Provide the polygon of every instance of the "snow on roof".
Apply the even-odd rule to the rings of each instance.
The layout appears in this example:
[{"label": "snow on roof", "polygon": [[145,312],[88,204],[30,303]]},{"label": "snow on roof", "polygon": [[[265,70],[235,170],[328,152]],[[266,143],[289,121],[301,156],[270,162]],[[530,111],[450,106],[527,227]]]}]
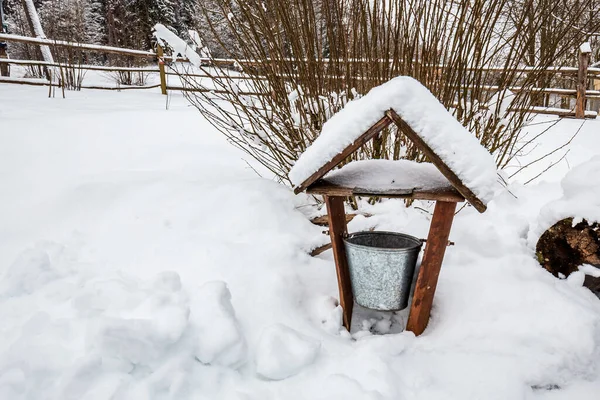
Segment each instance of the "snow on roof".
[{"label": "snow on roof", "polygon": [[427,88],[411,77],[400,76],[370,90],[368,94],[359,99],[348,103],[344,108],[325,123],[321,133],[314,142],[300,157],[289,173],[289,177],[294,185],[299,185],[335,156],[341,152],[384,116],[385,111],[392,108],[424,141],[479,199],[485,204],[493,197],[497,179],[497,169],[493,158],[472,134],[455,119]]},{"label": "snow on roof", "polygon": [[397,189],[421,189],[428,190],[432,189],[451,188],[451,184],[439,171],[436,166],[430,163],[419,163],[408,160],[383,160],[377,159],[352,162],[337,170],[332,171],[323,178],[333,184],[341,186],[358,188],[375,191],[381,191]]}]

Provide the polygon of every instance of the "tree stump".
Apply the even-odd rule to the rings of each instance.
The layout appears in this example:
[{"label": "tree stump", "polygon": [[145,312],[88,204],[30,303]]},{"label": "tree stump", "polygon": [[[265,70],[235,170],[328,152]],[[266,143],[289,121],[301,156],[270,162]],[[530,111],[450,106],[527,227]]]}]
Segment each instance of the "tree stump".
[{"label": "tree stump", "polygon": [[[556,277],[562,276],[566,277],[577,270],[583,264],[588,264],[600,268],[600,225],[596,222],[591,224],[584,220],[573,225],[573,218],[566,218],[556,223],[541,236],[536,245],[536,255],[541,265]],[[591,276],[586,276],[584,285],[598,295],[600,292],[600,278],[595,278]]]}]

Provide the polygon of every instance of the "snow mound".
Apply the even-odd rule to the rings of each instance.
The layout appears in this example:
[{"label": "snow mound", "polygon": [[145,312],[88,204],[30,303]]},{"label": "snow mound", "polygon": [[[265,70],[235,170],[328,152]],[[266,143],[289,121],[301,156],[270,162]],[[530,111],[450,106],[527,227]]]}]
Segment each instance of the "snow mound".
[{"label": "snow mound", "polygon": [[265,378],[275,380],[282,380],[297,374],[304,368],[313,363],[318,354],[320,347],[320,343],[313,339],[305,336],[286,326],[280,324],[276,324],[265,329],[262,334],[257,347],[256,362],[256,370],[259,375]]},{"label": "snow mound", "polygon": [[600,222],[600,173],[600,156],[596,156],[585,162],[575,167],[565,175],[561,182],[561,187],[563,191],[563,196],[559,199],[546,204],[541,210],[538,219],[531,226],[528,236],[528,242],[531,247],[534,247],[541,236],[545,231],[557,222],[565,218],[573,217],[575,222],[577,220],[585,219],[589,222]]},{"label": "snow mound", "polygon": [[57,270],[55,265],[51,259],[51,253],[44,247],[37,245],[36,247],[25,250],[19,254],[17,258],[9,267],[0,280],[0,296],[17,296],[32,293],[41,287],[54,280],[60,277],[61,273]]},{"label": "snow mound", "polygon": [[487,150],[481,146],[478,140],[455,119],[427,88],[411,77],[400,76],[370,90],[368,94],[347,104],[344,108],[325,123],[321,133],[314,142],[300,157],[288,174],[294,185],[299,185],[330,160],[358,138],[363,133],[384,116],[385,110],[394,109],[402,118],[429,146],[479,199],[486,203],[493,197],[497,180],[497,169],[493,158]]},{"label": "snow mound", "polygon": [[187,297],[181,290],[180,276],[174,272],[163,272],[157,276],[152,287],[147,293],[147,297],[132,309],[124,310],[114,314],[109,312],[99,323],[95,332],[89,341],[91,347],[96,347],[106,357],[136,365],[152,365],[153,362],[166,356],[172,345],[179,341],[188,325],[188,319],[190,311]]},{"label": "snow mound", "polygon": [[[495,197],[485,215],[468,208],[456,215],[450,239],[457,244],[447,249],[429,327],[419,338],[408,332],[393,334],[402,314],[389,321],[367,315],[355,319],[355,330],[365,318],[374,331],[393,333],[352,338],[341,325],[336,274],[331,251],[312,258],[306,252],[323,239],[322,228],[309,223],[309,196],[295,196],[279,183],[257,178],[238,152],[174,91],[167,112],[159,90],[72,92],[64,99],[47,100],[47,88],[5,84],[0,90],[4,125],[0,131],[0,400],[56,399],[61,400],[324,399],[597,400],[600,389],[600,301],[581,285],[581,273],[571,281],[557,279],[540,267],[526,242],[529,227],[540,218],[540,206],[564,195],[556,181],[535,185],[516,185]],[[426,235],[430,225],[432,204],[420,201],[408,209],[402,200],[387,200],[373,204],[359,200],[359,212],[373,217],[358,216],[349,225],[349,231],[375,229]],[[230,328],[219,328],[214,313],[233,321],[231,312],[217,312],[215,304],[229,304],[226,290],[214,281],[225,281],[248,349],[245,366],[234,368],[199,362],[200,348],[220,330],[229,336]],[[290,369],[292,340],[283,333],[282,345],[274,344],[264,328],[280,323],[306,333],[321,343],[314,362],[309,362],[292,378],[275,381],[258,374],[255,361],[261,357],[263,373],[272,366],[272,376],[283,376],[277,365]],[[570,166],[598,148],[600,121],[587,121],[583,156],[568,161]],[[598,183],[596,161],[577,180]],[[560,120],[555,129],[563,133],[579,126],[582,121]],[[199,129],[172,129],[174,124]],[[199,323],[208,329],[202,336]]]},{"label": "snow mound", "polygon": [[204,364],[218,365],[228,367],[237,367],[245,362],[247,348],[245,339],[242,333],[231,302],[231,294],[224,282],[216,281],[204,284],[199,290],[192,302],[193,309],[191,319],[197,330],[197,340],[196,357]]}]

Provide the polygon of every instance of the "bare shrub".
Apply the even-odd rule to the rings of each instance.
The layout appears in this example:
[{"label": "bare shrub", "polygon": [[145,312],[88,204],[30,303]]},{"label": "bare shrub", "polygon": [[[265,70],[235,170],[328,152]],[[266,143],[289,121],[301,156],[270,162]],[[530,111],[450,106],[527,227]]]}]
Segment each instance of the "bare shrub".
[{"label": "bare shrub", "polygon": [[[218,54],[228,53],[231,63],[214,63],[203,72],[213,77],[210,84],[182,76],[185,85],[204,92],[187,92],[188,99],[234,144],[250,154],[284,181],[291,166],[318,134],[324,122],[347,102],[398,75],[408,75],[420,80],[494,154],[500,168],[506,164],[515,150],[519,130],[529,116],[529,107],[544,101],[544,93],[539,89],[560,78],[556,71],[547,72],[547,67],[576,61],[576,49],[598,26],[598,10],[591,7],[593,0],[573,2],[526,0],[384,0],[287,0],[284,5],[278,0],[238,0],[233,7],[230,0],[214,0],[205,11],[213,36],[236,40],[234,53],[223,39]],[[388,130],[354,157],[423,159],[422,155],[395,128]],[[211,18],[216,12],[225,17],[228,27],[210,25]],[[232,76],[230,66],[238,66],[245,81]]]}]

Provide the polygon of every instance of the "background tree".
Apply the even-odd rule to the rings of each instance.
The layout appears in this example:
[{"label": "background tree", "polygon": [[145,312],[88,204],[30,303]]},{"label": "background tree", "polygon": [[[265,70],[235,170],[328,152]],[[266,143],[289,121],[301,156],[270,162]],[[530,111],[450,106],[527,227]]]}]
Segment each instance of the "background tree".
[{"label": "background tree", "polygon": [[[257,60],[255,66],[242,70],[252,81],[243,88],[271,95],[251,97],[238,90],[226,90],[241,86],[235,81],[224,77],[215,84],[226,92],[216,97],[213,93],[186,93],[195,106],[232,142],[256,158],[283,180],[287,180],[287,172],[296,159],[317,136],[324,122],[347,102],[398,75],[410,75],[426,85],[436,96],[496,156],[499,167],[505,165],[518,150],[520,129],[529,116],[528,109],[544,99],[541,88],[561,77],[555,72],[547,72],[547,67],[558,65],[575,65],[579,45],[590,38],[589,32],[597,32],[600,25],[596,0],[396,0],[381,1],[361,0],[288,0],[283,4],[277,0],[214,0],[201,4],[211,34],[221,50],[232,58]],[[385,132],[357,157],[422,159],[422,155],[406,142],[401,132],[391,130]],[[203,88],[201,84],[189,80],[190,87]]]}]

